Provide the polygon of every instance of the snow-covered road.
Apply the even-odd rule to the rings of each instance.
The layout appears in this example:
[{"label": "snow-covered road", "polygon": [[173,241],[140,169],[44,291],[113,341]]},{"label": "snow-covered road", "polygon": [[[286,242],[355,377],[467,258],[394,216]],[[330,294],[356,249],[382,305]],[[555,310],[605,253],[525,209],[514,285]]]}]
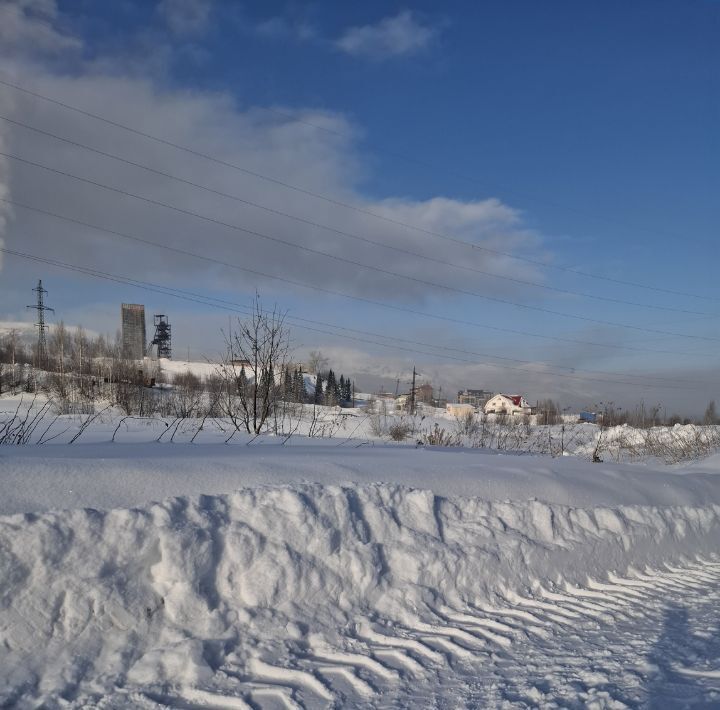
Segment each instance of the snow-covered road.
[{"label": "snow-covered road", "polygon": [[646,707],[653,708],[720,707],[720,565],[697,563],[691,566],[615,579],[611,584],[596,583],[588,587],[557,590],[538,589],[533,598],[514,598],[513,611],[530,614],[523,626],[528,635],[487,666],[478,665],[478,682],[468,684],[467,697],[482,707],[490,707],[508,701],[517,706],[576,707]]},{"label": "snow-covered road", "polygon": [[496,604],[457,608],[438,606],[434,623],[387,625],[381,619],[359,618],[331,643],[317,641],[283,647],[276,658],[243,662],[231,653],[219,660],[214,676],[203,687],[167,692],[118,692],[99,701],[101,707],[266,708],[323,708],[349,705],[382,708],[411,707],[614,708],[637,707],[658,709],[720,707],[720,563],[697,561],[681,568],[669,566],[649,573],[636,572],[608,583],[590,582],[585,586],[550,589],[539,586],[526,595],[509,594]]}]

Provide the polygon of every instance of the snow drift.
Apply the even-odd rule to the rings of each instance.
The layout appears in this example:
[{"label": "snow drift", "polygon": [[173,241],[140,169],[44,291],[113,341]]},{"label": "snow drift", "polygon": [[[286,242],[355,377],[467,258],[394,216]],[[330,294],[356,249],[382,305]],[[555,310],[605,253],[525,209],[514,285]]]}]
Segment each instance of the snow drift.
[{"label": "snow drift", "polygon": [[[246,488],[227,495],[180,497],[131,509],[101,511],[89,509],[6,516],[0,520],[0,704],[59,705],[66,701],[98,699],[119,692],[132,694],[142,688],[146,699],[177,685],[195,688],[199,700],[230,657],[242,679],[270,678],[283,670],[294,683],[289,659],[309,654],[328,663],[350,655],[347,639],[359,628],[368,638],[380,626],[433,632],[442,626],[440,609],[497,605],[540,584],[585,584],[589,578],[605,579],[608,573],[713,555],[720,547],[720,506],[628,506],[583,508],[537,501],[490,501],[479,498],[441,497],[430,491],[388,484],[350,485],[291,484],[282,486]],[[405,635],[395,643],[413,650],[404,663],[416,663],[438,651]],[[321,704],[329,702],[328,690],[316,675],[297,676]],[[357,664],[378,662],[353,646]],[[447,640],[462,650],[464,639]],[[361,676],[348,678],[362,690]]]}]

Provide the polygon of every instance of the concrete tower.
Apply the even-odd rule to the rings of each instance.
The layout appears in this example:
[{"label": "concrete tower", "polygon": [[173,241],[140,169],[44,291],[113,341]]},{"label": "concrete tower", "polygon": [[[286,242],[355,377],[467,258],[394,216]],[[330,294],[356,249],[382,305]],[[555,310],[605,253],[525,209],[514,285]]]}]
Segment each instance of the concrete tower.
[{"label": "concrete tower", "polygon": [[123,357],[128,359],[139,360],[145,356],[146,352],[146,330],[144,305],[134,304],[122,304],[121,312],[122,326],[122,343]]}]

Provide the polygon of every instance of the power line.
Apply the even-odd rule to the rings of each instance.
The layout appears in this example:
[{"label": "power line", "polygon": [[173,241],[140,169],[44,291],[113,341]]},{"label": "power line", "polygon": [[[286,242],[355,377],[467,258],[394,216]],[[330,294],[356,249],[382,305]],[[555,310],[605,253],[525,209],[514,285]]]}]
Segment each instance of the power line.
[{"label": "power line", "polygon": [[[229,305],[221,305],[212,302],[232,303],[182,290],[142,281],[56,260],[29,254],[1,247],[0,252],[48,265],[131,286],[208,306],[249,315],[253,312],[237,304]],[[584,377],[580,375],[556,373],[493,363],[484,363],[455,356],[417,350],[417,348],[404,347],[377,341],[370,341],[365,338],[342,335],[338,333],[307,326],[297,326],[302,329],[364,343],[377,345],[386,348],[448,359],[471,364],[483,364],[494,368],[526,372],[530,374],[609,384],[618,384],[643,388],[688,389],[687,383],[675,385],[644,384],[635,382]],[[289,316],[288,319],[315,323],[339,330],[364,333],[391,340],[404,340],[365,331],[359,331],[341,326]],[[428,347],[439,347],[435,345],[424,343]],[[696,389],[706,389],[705,385]],[[411,343],[419,341],[406,341]]]},{"label": "power line", "polygon": [[450,323],[546,340],[608,349],[679,356],[709,357],[701,353],[689,353],[681,351],[651,349],[640,347],[601,342],[587,341],[480,323],[448,316],[443,316],[360,296],[356,296],[320,286],[279,276],[229,262],[217,258],[164,244],[124,232],[106,228],[87,222],[0,197],[1,201],[51,217],[89,228],[101,232],[186,256],[283,283],[392,310]]},{"label": "power line", "polygon": [[[456,170],[443,165],[439,165],[417,157],[389,149],[375,143],[372,147],[375,152],[384,154],[427,169],[436,172],[440,170],[446,174],[455,178],[515,195],[524,199],[537,200],[538,198],[524,190],[518,190],[492,180],[482,179]],[[340,137],[351,139],[355,138],[349,133],[323,126],[288,112],[273,107],[263,106],[253,107],[311,127],[317,130]],[[591,218],[608,223],[626,227],[621,221],[607,217],[607,215],[594,214],[554,201],[556,207],[565,210],[569,210],[584,216],[590,214]],[[650,235],[662,234],[678,240],[685,239],[685,236],[679,233],[662,229],[639,227],[632,226],[633,230],[642,231]],[[542,197],[543,203],[548,204],[547,197]],[[631,286],[631,281],[626,283]]]},{"label": "power line", "polygon": [[[389,340],[447,351],[510,362],[532,365],[540,365],[551,368],[591,374],[626,377],[654,381],[702,385],[699,381],[643,375],[631,373],[603,371],[572,367],[565,367],[541,361],[532,361],[506,356],[496,355],[431,343],[381,334],[371,331],[362,330],[297,316],[287,316],[290,320],[321,325],[366,336],[379,337]],[[232,306],[242,306],[235,302],[195,293],[184,290],[177,290],[178,292],[190,295],[220,304]],[[556,374],[543,371],[537,371],[541,374]],[[170,287],[161,287],[171,291],[176,290]],[[495,363],[487,363],[495,367]],[[608,380],[598,380],[604,382]]]},{"label": "power line", "polygon": [[636,331],[710,342],[720,342],[720,338],[667,331],[566,313],[538,306],[520,303],[425,280],[367,264],[312,248],[211,217],[111,186],[14,155],[0,151],[0,155],[18,162],[134,199],[230,229],[238,231],[260,238],[358,267],[374,271],[397,278],[401,278],[427,286],[478,298],[523,309],[590,323]]},{"label": "power line", "polygon": [[480,245],[395,219],[356,205],[327,196],[252,170],[194,149],[151,134],[21,86],[15,83],[0,78],[0,84],[18,91],[128,132],[237,171],[247,175],[285,188],[371,217],[477,250],[486,252],[531,264],[544,268],[557,270],[585,277],[660,293],[709,301],[720,301],[718,297],[700,295],[601,275],[581,270],[549,263]]},{"label": "power line", "polygon": [[181,177],[88,145],[5,116],[0,115],[0,119],[21,128],[148,172],[260,210],[305,224],[314,228],[326,230],[344,237],[442,265],[504,281],[546,290],[553,292],[606,302],[655,310],[705,316],[713,315],[704,312],[646,303],[587,293],[540,283],[507,275],[495,273],[464,264],[458,264],[343,230],[279,210]]}]

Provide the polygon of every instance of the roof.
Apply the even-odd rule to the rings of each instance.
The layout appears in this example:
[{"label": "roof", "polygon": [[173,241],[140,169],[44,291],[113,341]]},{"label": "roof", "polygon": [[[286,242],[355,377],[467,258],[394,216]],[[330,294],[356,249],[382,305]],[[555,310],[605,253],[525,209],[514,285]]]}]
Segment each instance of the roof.
[{"label": "roof", "polygon": [[500,396],[505,398],[511,400],[514,405],[518,407],[523,407],[524,399],[522,395],[516,395],[500,394],[495,396]]}]

